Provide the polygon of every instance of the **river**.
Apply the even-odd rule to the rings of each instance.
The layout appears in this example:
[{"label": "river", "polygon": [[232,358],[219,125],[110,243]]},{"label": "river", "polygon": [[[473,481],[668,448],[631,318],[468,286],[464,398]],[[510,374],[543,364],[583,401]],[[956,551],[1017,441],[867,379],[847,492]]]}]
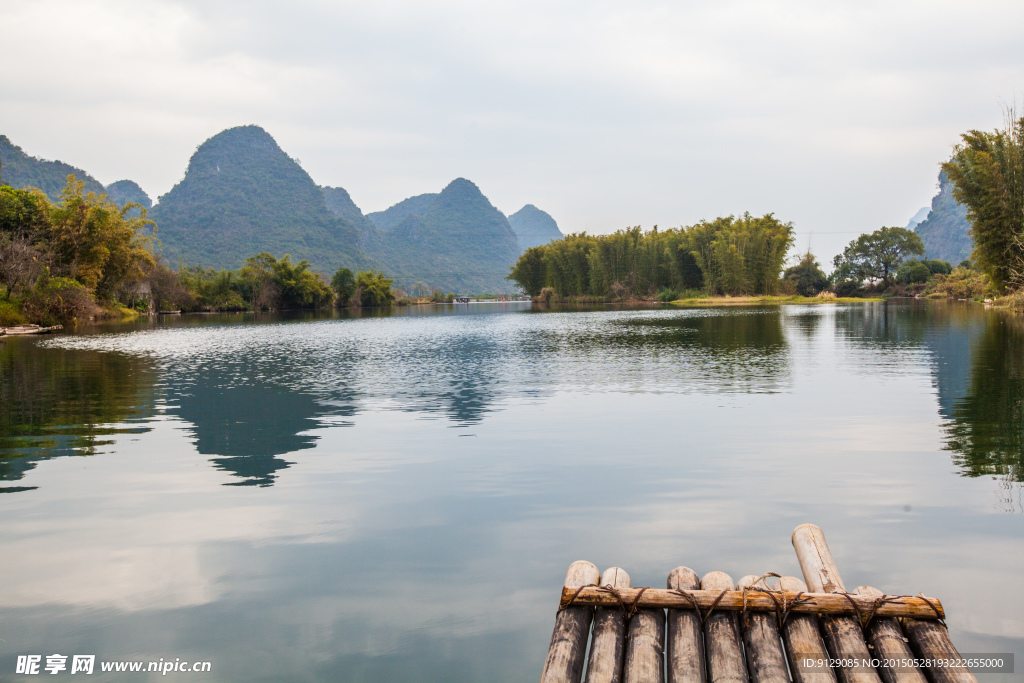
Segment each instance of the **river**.
[{"label": "river", "polygon": [[771,571],[800,575],[789,534],[801,522],[822,526],[848,589],[867,583],[887,592],[937,595],[945,605],[954,642],[966,653],[1024,652],[1024,509],[1024,320],[971,305],[906,303],[695,309],[601,307],[536,310],[528,303],[406,307],[392,312],[164,317],[155,322],[100,326],[73,334],[0,340],[0,680],[13,680],[17,654],[96,654],[97,660],[210,661],[210,675],[169,674],[169,679],[249,681],[533,681],[541,671],[565,568],[577,558],[627,569],[636,585],[661,586],[676,565],[740,576]]}]

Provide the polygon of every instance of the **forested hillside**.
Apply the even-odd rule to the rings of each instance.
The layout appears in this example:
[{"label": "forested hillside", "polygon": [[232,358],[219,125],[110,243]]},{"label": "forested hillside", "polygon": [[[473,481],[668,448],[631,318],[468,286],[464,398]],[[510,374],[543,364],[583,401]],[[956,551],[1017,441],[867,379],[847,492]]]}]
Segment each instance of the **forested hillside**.
[{"label": "forested hillside", "polygon": [[562,239],[563,235],[554,219],[547,213],[531,204],[527,204],[521,209],[508,217],[509,223],[516,235],[522,250],[545,244],[553,240]]},{"label": "forested hillside", "polygon": [[946,261],[956,264],[971,257],[972,244],[969,232],[970,226],[966,216],[966,207],[958,204],[952,194],[952,186],[944,172],[939,175],[940,191],[932,200],[931,209],[926,219],[917,225],[915,229],[925,245],[927,258]]},{"label": "forested hillside", "polygon": [[83,170],[60,161],[49,161],[30,156],[19,147],[15,145],[4,135],[0,135],[0,184],[19,189],[34,187],[43,191],[51,201],[58,201],[61,193],[66,187],[69,173],[75,175],[78,181],[83,182],[84,192],[104,193],[104,186]]},{"label": "forested hillside", "polygon": [[317,270],[332,272],[341,265],[360,270],[371,265],[361,246],[362,238],[359,228],[328,210],[322,191],[296,162],[283,152],[272,137],[260,127],[250,125],[225,130],[203,143],[191,158],[185,177],[158,201],[150,216],[157,223],[164,256],[173,264],[180,258],[187,264],[230,269],[238,268],[253,253],[291,254],[295,260],[306,259]]},{"label": "forested hillside", "polygon": [[[396,207],[402,206],[405,217],[384,233],[383,250],[378,256],[400,287],[406,288],[420,282],[449,291],[461,293],[507,292],[511,287],[505,278],[521,251],[516,236],[504,215],[496,209],[471,181],[461,178],[451,182],[440,194],[415,197],[379,214],[397,215]],[[417,212],[409,211],[410,206],[416,206]]]}]

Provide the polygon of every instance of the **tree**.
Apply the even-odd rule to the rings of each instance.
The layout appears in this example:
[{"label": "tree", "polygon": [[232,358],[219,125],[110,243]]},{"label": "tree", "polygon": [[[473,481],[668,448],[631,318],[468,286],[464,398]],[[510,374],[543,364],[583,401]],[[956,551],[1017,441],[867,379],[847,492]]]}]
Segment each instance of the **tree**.
[{"label": "tree", "polygon": [[899,282],[905,284],[918,284],[927,282],[932,274],[926,262],[921,261],[917,259],[910,259],[902,264],[897,272],[896,279]]},{"label": "tree", "polygon": [[[94,292],[98,300],[113,300],[124,284],[141,281],[155,262],[150,248],[155,235],[145,233],[147,226],[155,227],[154,222],[146,218],[146,209],[139,204],[129,203],[122,208],[106,200],[105,195],[96,196],[93,192],[84,193],[84,183],[69,175],[67,184],[56,207],[51,209],[47,244],[54,258],[57,274],[70,277]],[[139,209],[139,217],[128,216],[132,209]]]},{"label": "tree", "polygon": [[3,185],[0,189],[0,282],[4,287],[4,297],[8,298],[25,290],[40,276],[42,269],[49,261],[45,247],[46,238],[49,228],[50,204],[45,194],[36,189],[22,190]]},{"label": "tree", "polygon": [[[257,309],[280,308],[315,308],[327,305],[333,300],[333,294],[330,288],[315,274],[309,270],[310,265],[305,259],[293,264],[290,255],[286,254],[279,260],[268,253],[263,252],[246,260],[246,264],[241,274],[245,289],[252,292],[253,307]],[[221,272],[219,284],[224,293],[231,289],[231,273]]]},{"label": "tree", "polygon": [[511,269],[511,273],[506,278],[515,281],[529,296],[538,296],[545,283],[545,267],[544,256],[546,249],[543,245],[526,249]]},{"label": "tree", "polygon": [[507,278],[516,281],[530,296],[538,296],[546,289],[553,289],[560,297],[593,296],[621,298],[652,297],[662,290],[679,291],[704,287],[711,293],[774,293],[777,289],[786,254],[793,240],[793,224],[783,223],[769,213],[759,218],[746,213],[739,217],[731,216],[676,229],[660,230],[656,226],[645,234],[638,225],[607,235],[574,234],[525,250]]},{"label": "tree", "polygon": [[37,240],[44,237],[49,226],[50,214],[50,204],[45,194],[36,189],[16,189],[9,186],[0,186],[0,233],[7,234],[13,237],[21,237]]},{"label": "tree", "polygon": [[375,274],[370,271],[359,272],[356,279],[357,292],[361,306],[389,306],[395,299],[391,289],[394,280],[388,278],[382,273]]},{"label": "tree", "polygon": [[274,264],[274,283],[279,289],[281,293],[281,307],[286,308],[317,308],[329,304],[333,299],[333,292],[317,275],[310,271],[310,264],[304,259],[293,265],[290,256],[287,254]]},{"label": "tree", "polygon": [[837,255],[834,260],[835,271],[833,275],[833,282],[862,282],[867,279],[881,281],[887,286],[892,284],[891,276],[908,256],[913,254],[922,255],[925,250],[920,237],[912,231],[898,227],[883,227],[870,234],[863,234],[851,242],[842,254]]},{"label": "tree", "polygon": [[798,264],[786,270],[783,277],[795,287],[797,293],[802,296],[815,296],[828,285],[828,279],[814,256],[808,251]]},{"label": "tree", "polygon": [[337,295],[339,304],[344,307],[349,306],[356,292],[356,283],[354,274],[348,267],[341,267],[335,273],[331,281],[331,287]]},{"label": "tree", "polygon": [[1002,289],[1007,285],[1024,286],[1024,117],[1017,119],[1013,108],[1006,111],[1006,128],[989,133],[973,130],[961,135],[962,143],[955,148],[952,158],[941,166],[954,185],[953,196],[967,207],[974,247],[972,257],[978,267],[989,276],[996,287]]},{"label": "tree", "polygon": [[746,213],[738,217],[721,217],[712,222],[703,221],[687,230],[686,234],[692,243],[691,253],[702,273],[705,286],[711,294],[750,294],[754,293],[773,294],[777,289],[786,254],[794,241],[792,223],[783,223],[769,213],[759,218]]},{"label": "tree", "polygon": [[953,267],[949,262],[935,259],[930,260],[926,259],[921,261],[929,270],[930,274],[940,274],[947,275],[951,274]]},{"label": "tree", "polygon": [[280,289],[275,282],[274,271],[277,261],[270,253],[263,252],[247,259],[241,271],[241,277],[251,294],[252,307],[256,310],[263,310],[276,308],[280,301]]}]

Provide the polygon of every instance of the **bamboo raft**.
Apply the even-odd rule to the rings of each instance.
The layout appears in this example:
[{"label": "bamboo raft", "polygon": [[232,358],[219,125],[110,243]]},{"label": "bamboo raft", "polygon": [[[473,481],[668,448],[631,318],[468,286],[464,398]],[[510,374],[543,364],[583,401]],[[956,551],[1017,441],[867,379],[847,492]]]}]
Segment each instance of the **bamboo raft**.
[{"label": "bamboo raft", "polygon": [[43,327],[33,324],[27,324],[8,327],[0,327],[0,336],[7,335],[20,335],[43,334],[63,329],[61,325],[57,325],[49,327]]},{"label": "bamboo raft", "polygon": [[[744,577],[737,583],[725,572],[713,571],[700,578],[688,567],[678,567],[669,572],[666,589],[631,587],[629,575],[615,566],[600,574],[595,564],[579,561],[569,566],[540,683],[580,683],[585,665],[587,683],[665,683],[727,683],[978,683],[968,667],[948,665],[960,657],[943,622],[945,614],[939,599],[923,596],[892,596],[865,585],[848,594],[819,527],[805,523],[794,530],[792,540],[804,579],[769,574]],[[778,582],[770,588],[768,582],[773,576]]]}]

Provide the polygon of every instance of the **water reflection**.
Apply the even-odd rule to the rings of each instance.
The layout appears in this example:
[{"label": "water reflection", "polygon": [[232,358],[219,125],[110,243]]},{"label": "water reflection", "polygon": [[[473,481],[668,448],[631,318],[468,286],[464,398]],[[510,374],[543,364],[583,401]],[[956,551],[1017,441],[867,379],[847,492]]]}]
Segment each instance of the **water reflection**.
[{"label": "water reflection", "polygon": [[315,447],[317,436],[307,433],[318,425],[317,417],[326,411],[312,396],[260,381],[234,385],[225,377],[209,372],[188,381],[175,382],[167,398],[178,405],[170,410],[192,425],[196,449],[200,454],[219,456],[211,460],[217,468],[242,479],[228,485],[271,486],[278,472],[294,463],[277,456]]},{"label": "water reflection", "polygon": [[[0,481],[19,481],[41,461],[68,455],[88,456],[101,452],[114,435],[146,432],[149,428],[141,423],[154,413],[156,373],[147,359],[125,354],[107,354],[65,349],[43,349],[29,339],[7,339],[0,344]],[[26,490],[36,487],[0,486],[0,493]]]},{"label": "water reflection", "polygon": [[513,398],[543,399],[558,391],[614,391],[656,393],[772,393],[791,390],[793,361],[787,329],[810,342],[824,332],[824,319],[849,351],[845,360],[855,372],[901,372],[930,356],[941,416],[948,421],[947,443],[964,475],[999,474],[1020,482],[1023,449],[1020,368],[1022,348],[1020,320],[965,306],[872,304],[800,310],[785,315],[777,308],[687,310],[645,309],[613,311],[592,307],[517,315],[441,308],[355,315],[225,316],[170,318],[166,325],[144,324],[134,333],[69,336],[44,341],[9,340],[0,345],[0,375],[3,403],[0,413],[0,479],[18,481],[39,461],[61,455],[94,454],[115,435],[148,428],[136,423],[154,415],[157,396],[166,400],[166,410],[186,422],[198,453],[210,456],[214,468],[231,474],[231,485],[269,486],[297,460],[294,454],[315,448],[321,427],[347,425],[364,409],[396,410],[446,418],[454,428],[473,427]]},{"label": "water reflection", "polygon": [[[0,641],[0,672],[28,652],[94,652],[106,660],[168,657],[213,661],[218,681],[299,680],[519,681],[534,678],[542,665],[564,567],[575,558],[628,567],[636,585],[663,585],[666,570],[680,564],[741,574],[800,571],[787,540],[794,525],[811,520],[825,527],[847,582],[938,595],[948,607],[955,642],[971,652],[1019,651],[1024,645],[1024,595],[973,590],[975,585],[1013,585],[1020,575],[1021,521],[992,506],[991,482],[951,471],[942,423],[969,428],[953,457],[979,450],[978,471],[1019,468],[1020,439],[997,422],[1019,425],[1021,330],[992,328],[993,315],[979,308],[887,305],[712,310],[602,309],[500,315],[483,306],[362,319],[184,318],[168,324],[16,343],[17,383],[53,382],[49,392],[69,403],[57,424],[150,431],[100,446],[86,469],[67,457],[55,460],[16,483],[41,486],[34,494],[0,496],[0,605],[5,619]],[[71,375],[86,377],[102,361],[123,402],[138,409],[76,418],[79,402],[106,400],[112,389],[79,389],[32,375],[48,354]],[[39,438],[30,418],[44,409],[7,410],[16,374],[3,364],[5,439]]]},{"label": "water reflection", "polygon": [[963,365],[970,368],[966,391],[953,405],[946,428],[947,448],[954,453],[954,461],[965,476],[997,475],[1014,482],[1024,482],[1024,321],[1012,315],[998,314],[986,316],[984,332],[976,342],[970,362]]}]

